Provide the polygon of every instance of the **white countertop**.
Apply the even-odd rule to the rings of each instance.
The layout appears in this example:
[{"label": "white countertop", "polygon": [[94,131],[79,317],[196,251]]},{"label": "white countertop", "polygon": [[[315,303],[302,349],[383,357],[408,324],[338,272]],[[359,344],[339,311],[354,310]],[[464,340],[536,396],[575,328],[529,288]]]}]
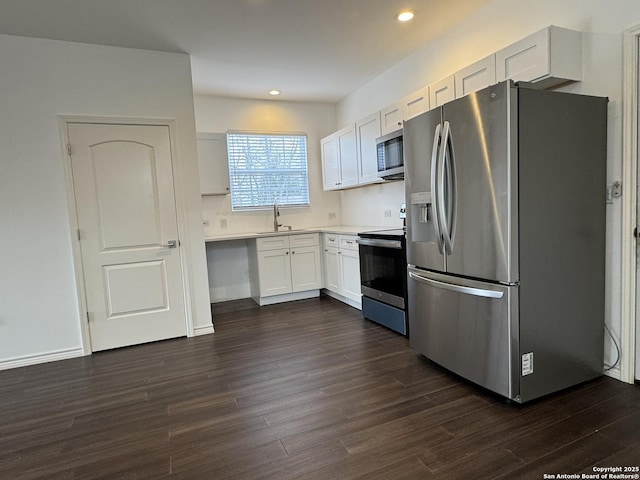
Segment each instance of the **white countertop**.
[{"label": "white countertop", "polygon": [[213,235],[205,236],[205,242],[212,242],[236,240],[249,239],[272,236],[285,235],[292,235],[310,233],[328,233],[356,235],[361,232],[392,229],[395,227],[385,226],[361,226],[339,225],[337,226],[325,226],[288,231],[284,230],[277,232],[250,232]]}]

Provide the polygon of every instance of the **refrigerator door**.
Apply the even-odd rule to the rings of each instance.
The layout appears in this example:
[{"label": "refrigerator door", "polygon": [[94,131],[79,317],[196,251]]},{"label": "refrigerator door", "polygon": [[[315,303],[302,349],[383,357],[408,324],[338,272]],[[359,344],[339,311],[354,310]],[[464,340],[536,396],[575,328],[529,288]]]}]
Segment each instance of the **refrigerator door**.
[{"label": "refrigerator door", "polygon": [[435,202],[437,198],[436,185],[440,166],[439,157],[440,143],[442,138],[441,109],[438,108],[415,117],[405,122],[403,130],[403,141],[405,168],[405,184],[407,227],[407,263],[444,272],[444,244]]},{"label": "refrigerator door", "polygon": [[454,218],[456,224],[447,228],[449,234],[456,232],[447,248],[446,271],[453,274],[488,280],[514,283],[518,281],[515,229],[517,225],[516,211],[517,189],[517,116],[512,114],[517,101],[516,90],[510,82],[504,82],[443,105],[443,118],[449,129],[452,146],[443,149],[447,176],[440,183],[454,192],[456,198],[445,205],[445,214],[448,219]]},{"label": "refrigerator door", "polygon": [[517,315],[518,287],[462,279],[409,267],[408,296],[410,331],[410,345],[417,351],[433,361],[461,376],[490,390],[517,401],[519,396],[518,341],[519,337]]}]

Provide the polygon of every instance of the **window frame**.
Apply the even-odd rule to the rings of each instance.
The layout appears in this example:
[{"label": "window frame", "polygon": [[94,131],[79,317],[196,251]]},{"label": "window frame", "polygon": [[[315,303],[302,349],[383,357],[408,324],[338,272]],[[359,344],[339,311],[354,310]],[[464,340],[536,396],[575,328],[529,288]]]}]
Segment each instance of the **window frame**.
[{"label": "window frame", "polygon": [[[294,131],[259,131],[237,130],[226,130],[227,144],[227,161],[229,170],[230,200],[232,212],[270,210],[275,202],[282,208],[310,208],[309,161],[308,136],[306,132]],[[303,189],[302,202],[288,201],[287,191],[284,198],[275,198],[269,203],[261,203],[254,200],[251,205],[237,205],[243,202],[234,202],[234,189],[237,193],[237,169],[231,162],[237,161],[237,155],[234,155],[233,149],[238,147],[232,136],[245,137],[263,138],[273,137],[277,139],[289,137],[299,137],[303,140],[304,154],[303,167],[285,168],[261,168],[247,169],[246,175],[250,176],[261,173],[282,175],[286,169],[292,174],[302,174],[302,179],[306,184]],[[269,161],[266,156],[262,161]],[[288,178],[285,174],[283,178]]]}]

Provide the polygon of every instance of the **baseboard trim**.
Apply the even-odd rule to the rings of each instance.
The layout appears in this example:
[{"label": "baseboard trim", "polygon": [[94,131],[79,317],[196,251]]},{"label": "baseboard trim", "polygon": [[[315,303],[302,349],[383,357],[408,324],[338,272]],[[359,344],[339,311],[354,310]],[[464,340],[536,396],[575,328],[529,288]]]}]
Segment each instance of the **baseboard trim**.
[{"label": "baseboard trim", "polygon": [[623,381],[621,377],[621,371],[619,366],[616,366],[610,370],[604,371],[604,375],[613,378],[617,380]]},{"label": "baseboard trim", "polygon": [[4,360],[0,360],[0,370],[4,370],[39,364],[62,360],[84,356],[84,353],[82,347],[76,347],[78,348],[65,349],[44,353],[20,357],[16,357]]},{"label": "baseboard trim", "polygon": [[212,334],[214,333],[214,326],[212,325],[208,325],[206,326],[202,326],[194,327],[194,337],[197,336]]}]

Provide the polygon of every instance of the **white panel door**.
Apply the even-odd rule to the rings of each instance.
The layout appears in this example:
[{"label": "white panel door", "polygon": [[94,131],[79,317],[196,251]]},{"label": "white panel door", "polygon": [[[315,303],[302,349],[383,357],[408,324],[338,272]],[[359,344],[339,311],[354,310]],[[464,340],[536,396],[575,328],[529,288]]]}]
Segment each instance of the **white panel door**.
[{"label": "white panel door", "polygon": [[340,188],[358,185],[358,170],[357,147],[355,125],[341,130],[338,134],[339,144],[340,171],[341,173]]},{"label": "white panel door", "polygon": [[339,189],[341,180],[340,165],[339,141],[337,135],[334,134],[321,140],[322,169],[323,171],[323,190],[332,190]]},{"label": "white panel door", "polygon": [[381,134],[384,135],[395,131],[403,127],[404,115],[402,103],[395,103],[384,108],[380,111],[381,119]]},{"label": "white panel door", "polygon": [[230,193],[230,184],[226,134],[222,133],[197,133],[197,149],[199,170],[201,195],[218,195]]},{"label": "white panel door", "polygon": [[361,120],[356,123],[356,127],[358,154],[358,171],[359,183],[363,184],[382,181],[378,174],[377,154],[376,139],[381,136],[380,113],[378,112]]},{"label": "white panel door", "polygon": [[325,285],[324,283],[325,288],[336,293],[341,293],[340,268],[338,249],[333,247],[327,247],[324,251]]},{"label": "white panel door", "polygon": [[496,83],[496,64],[495,55],[491,55],[483,59],[456,72],[454,76],[455,80],[455,97],[459,98],[494,84]]},{"label": "white panel door", "polygon": [[311,247],[304,247],[292,248],[290,252],[292,292],[300,292],[322,288],[322,271],[320,251],[318,246]]},{"label": "white panel door", "polygon": [[344,296],[357,302],[361,302],[361,283],[360,270],[359,255],[358,251],[346,250],[339,250],[339,256],[341,276],[341,289]]},{"label": "white panel door", "polygon": [[433,109],[456,98],[455,89],[455,82],[454,75],[451,75],[443,79],[430,85],[429,86],[429,101],[430,109]]},{"label": "white panel door", "polygon": [[260,297],[264,297],[292,293],[291,274],[291,262],[288,248],[287,249],[274,250],[258,251],[259,292]]},{"label": "white panel door", "polygon": [[71,123],[68,127],[73,177],[92,350],[96,351],[186,335],[184,296],[182,283],[169,130],[167,126],[89,124]]}]

